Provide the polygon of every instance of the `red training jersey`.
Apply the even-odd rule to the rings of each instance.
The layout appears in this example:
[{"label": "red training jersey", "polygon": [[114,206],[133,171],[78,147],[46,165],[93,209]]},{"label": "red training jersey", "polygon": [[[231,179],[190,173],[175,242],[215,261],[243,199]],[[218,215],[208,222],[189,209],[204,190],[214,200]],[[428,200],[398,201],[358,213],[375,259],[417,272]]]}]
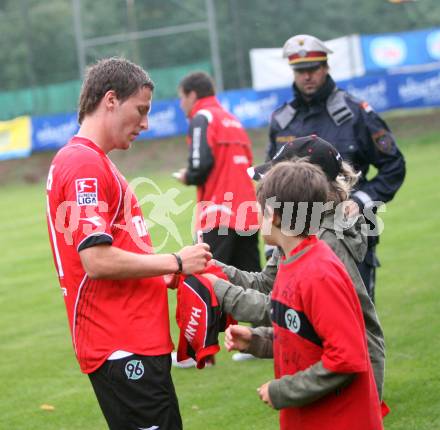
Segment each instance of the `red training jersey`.
[{"label": "red training jersey", "polygon": [[[231,114],[224,109],[215,96],[208,96],[197,100],[190,113],[190,129],[187,142],[190,148],[189,168],[187,174],[187,183],[197,185],[197,209],[196,230],[201,229],[205,231],[221,227],[233,229],[237,231],[257,231],[259,227],[254,184],[246,171],[252,164],[252,153],[251,142],[241,123]],[[207,169],[203,166],[208,163]]]},{"label": "red training jersey", "polygon": [[70,142],[56,154],[50,167],[47,183],[47,217],[50,240],[54,259],[64,297],[74,349],[82,371],[87,374],[95,371],[114,351],[123,350],[143,355],[158,355],[170,353],[173,347],[170,335],[167,289],[162,277],[119,280],[89,279],[81,264],[79,252],[88,247],[107,243],[124,250],[141,254],[153,254],[151,241],[138,203],[126,180],[102,150],[88,139],[73,137]]},{"label": "red training jersey", "polygon": [[272,294],[274,338],[274,355],[275,377],[280,378],[285,375],[293,375],[308,368],[321,360],[327,370],[338,373],[356,373],[355,378],[347,387],[341,388],[306,406],[285,408],[280,411],[280,428],[284,430],[296,428],[303,430],[379,430],[383,428],[377,391],[368,354],[364,322],[359,302],[351,280],[343,265],[326,243],[318,240],[315,236],[309,236],[300,243],[287,258],[282,258]]}]

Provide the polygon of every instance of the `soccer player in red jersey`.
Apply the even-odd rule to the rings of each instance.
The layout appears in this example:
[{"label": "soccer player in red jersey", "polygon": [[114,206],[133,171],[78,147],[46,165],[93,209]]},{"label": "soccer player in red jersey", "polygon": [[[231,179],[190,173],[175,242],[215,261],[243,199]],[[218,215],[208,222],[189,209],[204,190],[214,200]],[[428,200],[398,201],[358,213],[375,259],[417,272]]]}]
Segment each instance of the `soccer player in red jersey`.
[{"label": "soccer player in red jersey", "polygon": [[154,254],[149,233],[136,197],[125,179],[106,155],[114,149],[127,150],[140,132],[148,128],[148,119],[154,86],[147,73],[140,67],[124,59],[111,58],[102,60],[89,68],[82,87],[79,106],[79,131],[55,156],[50,167],[47,183],[47,219],[52,250],[65,302],[75,353],[82,371],[88,375],[110,429],[140,428],[181,429],[182,425],[177,399],[170,373],[172,344],[170,335],[167,290],[163,275],[183,272],[188,274],[202,271],[211,257],[208,244],[188,246],[173,254]]},{"label": "soccer player in red jersey", "polygon": [[279,246],[284,252],[276,278],[272,296],[272,328],[251,329],[243,326],[230,326],[226,332],[225,344],[227,349],[254,352],[259,351],[274,358],[275,379],[264,384],[257,390],[262,401],[280,411],[280,429],[285,430],[291,429],[306,430],[383,430],[379,400],[367,348],[366,333],[360,304],[351,280],[342,263],[326,243],[318,239],[313,233],[318,230],[323,206],[328,194],[328,182],[320,167],[304,161],[290,161],[277,164],[263,177],[257,192],[258,201],[264,209],[261,232],[267,244]]},{"label": "soccer player in red jersey", "polygon": [[255,190],[251,179],[247,173],[247,168],[252,165],[252,143],[244,128],[237,118],[223,108],[216,95],[214,82],[210,76],[203,72],[194,72],[184,77],[178,87],[181,108],[189,120],[189,128],[187,138],[189,150],[188,166],[175,173],[178,180],[187,185],[197,185],[197,209],[195,230],[202,230],[204,240],[210,245],[214,258],[226,264],[232,265],[240,269],[253,272],[261,270],[258,243],[258,228]]},{"label": "soccer player in red jersey", "polygon": [[[241,122],[221,105],[216,95],[215,82],[206,72],[194,72],[185,76],[180,82],[178,88],[181,109],[189,120],[187,139],[189,154],[187,167],[175,173],[175,177],[185,185],[195,185],[197,189],[197,205],[195,230],[202,231],[204,241],[209,244],[214,259],[248,272],[261,272],[258,238],[258,229],[255,188],[246,170],[253,164],[252,143]],[[237,353],[232,357],[235,362],[255,358],[248,354]]]}]

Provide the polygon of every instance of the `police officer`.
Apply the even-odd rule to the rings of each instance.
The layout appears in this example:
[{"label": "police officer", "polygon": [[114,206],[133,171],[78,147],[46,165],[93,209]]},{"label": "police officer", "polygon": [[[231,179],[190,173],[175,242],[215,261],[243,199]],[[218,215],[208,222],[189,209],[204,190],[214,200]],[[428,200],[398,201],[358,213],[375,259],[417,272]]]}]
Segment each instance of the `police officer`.
[{"label": "police officer", "polygon": [[[355,215],[359,212],[375,212],[380,202],[389,202],[403,183],[405,173],[405,161],[388,126],[369,105],[337,87],[330,74],[326,56],[332,52],[321,40],[309,35],[297,35],[288,39],[283,48],[283,56],[288,59],[294,73],[294,82],[293,87],[294,99],[277,109],[272,115],[270,127],[270,141],[266,157],[271,160],[280,147],[298,137],[315,134],[332,143],[346,161],[350,162],[355,169],[361,173],[360,179],[347,208],[347,215]],[[375,270],[379,263],[376,257],[375,250],[378,240],[378,234],[369,236],[369,245],[367,254],[359,269],[370,296],[374,302]],[[370,166],[377,168],[377,174],[372,178],[366,179]],[[375,224],[373,215],[372,228]]]}]

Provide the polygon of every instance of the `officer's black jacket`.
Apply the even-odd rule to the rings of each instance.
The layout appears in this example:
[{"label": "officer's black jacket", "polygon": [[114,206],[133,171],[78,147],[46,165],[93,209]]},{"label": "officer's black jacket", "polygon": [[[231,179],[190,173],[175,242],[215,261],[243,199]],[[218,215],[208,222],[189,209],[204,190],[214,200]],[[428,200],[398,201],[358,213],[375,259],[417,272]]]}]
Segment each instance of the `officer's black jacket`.
[{"label": "officer's black jacket", "polygon": [[[294,84],[294,99],[277,109],[272,115],[270,127],[270,140],[266,158],[271,159],[282,145],[293,140],[298,137],[316,134],[333,144],[340,153],[343,159],[351,164],[356,171],[362,171],[362,176],[352,197],[361,207],[372,202],[387,202],[392,199],[404,180],[405,174],[405,162],[402,154],[396,145],[394,137],[385,122],[371,108],[368,104],[337,88],[331,77],[327,76],[326,82],[314,96],[310,102],[305,101],[298,89]],[[370,165],[377,167],[377,174],[368,181],[366,178]]]}]

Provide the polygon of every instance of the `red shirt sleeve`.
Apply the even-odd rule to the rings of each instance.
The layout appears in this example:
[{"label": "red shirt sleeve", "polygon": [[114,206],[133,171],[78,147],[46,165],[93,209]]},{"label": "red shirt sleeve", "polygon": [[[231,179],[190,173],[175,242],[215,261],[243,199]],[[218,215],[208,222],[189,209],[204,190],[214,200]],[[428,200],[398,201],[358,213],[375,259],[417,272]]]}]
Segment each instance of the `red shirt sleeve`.
[{"label": "red shirt sleeve", "polygon": [[73,246],[79,251],[93,245],[105,243],[112,243],[113,239],[111,231],[111,201],[118,196],[112,196],[113,178],[103,160],[97,155],[82,152],[80,161],[74,159],[65,173],[62,190],[63,198],[58,210],[57,219],[64,219],[64,226],[70,233]]},{"label": "red shirt sleeve", "polygon": [[331,371],[339,373],[348,373],[363,372],[367,370],[368,364],[364,322],[356,294],[349,278],[336,268],[327,270],[324,275],[317,275],[309,278],[306,287],[302,290],[304,303],[303,304],[305,312],[309,317],[314,328],[323,343],[323,350],[322,361],[325,368]]}]

